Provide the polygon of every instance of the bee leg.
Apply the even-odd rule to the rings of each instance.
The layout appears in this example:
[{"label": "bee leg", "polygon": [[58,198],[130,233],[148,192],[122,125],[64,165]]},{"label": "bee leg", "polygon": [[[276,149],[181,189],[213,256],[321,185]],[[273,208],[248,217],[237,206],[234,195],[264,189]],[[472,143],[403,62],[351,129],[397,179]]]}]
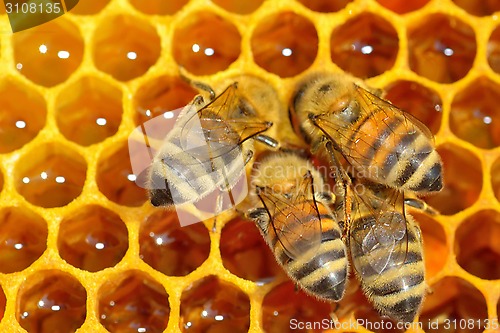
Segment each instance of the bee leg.
[{"label": "bee leg", "polygon": [[405,198],[404,201],[405,205],[406,205],[419,210],[430,215],[434,216],[439,214],[439,212],[425,202],[420,199],[416,198]]},{"label": "bee leg", "polygon": [[250,161],[252,158],[254,154],[255,153],[251,150],[249,150],[246,157],[245,156],[244,165],[247,165]]},{"label": "bee leg", "polygon": [[260,134],[259,134],[254,137],[254,138],[258,141],[274,149],[279,149],[280,144],[279,143],[278,141],[266,135]]},{"label": "bee leg", "polygon": [[181,78],[190,85],[198,90],[208,92],[209,96],[209,98],[211,101],[215,99],[216,95],[213,89],[207,84],[198,81],[194,81],[189,78],[186,74],[186,71],[182,65],[179,69]]}]

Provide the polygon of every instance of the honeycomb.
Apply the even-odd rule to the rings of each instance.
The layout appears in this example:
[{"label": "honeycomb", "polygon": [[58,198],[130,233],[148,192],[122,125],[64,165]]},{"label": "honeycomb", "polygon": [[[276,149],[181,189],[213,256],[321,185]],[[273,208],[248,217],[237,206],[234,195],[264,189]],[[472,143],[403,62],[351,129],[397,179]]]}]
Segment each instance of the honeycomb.
[{"label": "honeycomb", "polygon": [[[346,71],[366,80],[370,86],[386,89],[388,99],[416,116],[430,128],[444,163],[445,190],[425,200],[442,213],[434,216],[413,212],[423,231],[429,292],[419,319],[423,328],[411,328],[411,332],[482,332],[487,318],[492,324],[500,312],[500,115],[496,102],[500,99],[500,38],[499,1],[490,0],[255,0],[241,1],[219,0],[81,0],[71,12],[38,27],[13,34],[4,32],[0,38],[0,231],[0,332],[288,332],[291,318],[304,322],[321,321],[334,312],[342,323],[362,318],[364,324],[343,330],[347,332],[401,332],[368,325],[383,320],[372,309],[353,280],[344,300],[337,305],[325,304],[295,289],[276,262],[255,227],[230,210],[217,217],[216,232],[211,231],[213,220],[181,228],[174,212],[152,208],[144,190],[134,184],[126,139],[133,129],[148,119],[187,104],[197,92],[179,77],[179,65],[192,77],[209,84],[238,73],[251,73],[268,81],[278,92],[284,108],[270,115],[275,124],[269,133],[286,143],[301,144],[290,128],[286,107],[296,82],[309,72],[321,70]],[[9,19],[2,8],[0,23],[3,32],[10,31]],[[319,332],[323,329],[299,329],[294,332]],[[447,318],[457,324],[447,329],[444,324]],[[464,325],[464,320],[473,320],[474,325]]]}]

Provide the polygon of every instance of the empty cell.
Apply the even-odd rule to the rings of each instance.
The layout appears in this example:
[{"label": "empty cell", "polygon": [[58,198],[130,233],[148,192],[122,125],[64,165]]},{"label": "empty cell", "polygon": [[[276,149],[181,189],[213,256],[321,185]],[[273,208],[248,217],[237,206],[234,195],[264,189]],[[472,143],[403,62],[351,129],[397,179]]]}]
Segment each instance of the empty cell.
[{"label": "empty cell", "polygon": [[[332,311],[332,307],[329,303],[317,300],[313,297],[306,294],[302,291],[297,291],[293,282],[289,281],[278,285],[268,292],[264,298],[262,304],[262,327],[265,332],[270,333],[293,332],[306,332],[306,330],[300,330],[298,324],[304,325],[305,322],[316,322],[321,323],[324,321],[329,322]],[[307,330],[307,332],[322,332],[322,330]]]},{"label": "empty cell", "polygon": [[162,0],[128,0],[130,4],[140,11],[145,14],[152,15],[173,15],[189,2],[189,0],[173,0],[168,1]]},{"label": "empty cell", "polygon": [[92,272],[115,266],[124,256],[128,248],[128,232],[124,223],[118,215],[114,212],[96,205],[84,206],[66,215],[60,225],[57,243],[60,256],[66,261],[75,267]]},{"label": "empty cell", "polygon": [[250,304],[248,296],[235,285],[231,283],[221,280],[218,277],[211,275],[197,281],[183,291],[181,298],[179,326],[182,332],[206,332],[229,333],[247,333],[250,325]]},{"label": "empty cell", "polygon": [[319,40],[316,29],[310,20],[293,12],[284,11],[277,14],[265,17],[257,25],[252,35],[250,42],[255,63],[267,71],[276,74],[281,77],[289,77],[297,75],[310,67],[316,58]]},{"label": "empty cell", "polygon": [[415,11],[421,8],[427,4],[430,0],[415,0],[411,1],[403,0],[378,0],[376,1],[386,8],[396,13],[401,14],[405,14],[409,12]]},{"label": "empty cell", "polygon": [[107,6],[110,1],[111,0],[91,1],[80,0],[77,4],[72,10],[71,8],[71,13],[79,15],[93,15],[97,14],[101,11]]},{"label": "empty cell", "polygon": [[447,215],[453,215],[473,205],[477,200],[482,189],[482,170],[481,161],[471,152],[453,144],[440,145],[437,150],[443,161],[443,175],[444,185],[442,190],[438,193],[427,196],[424,200],[428,203],[442,214]]},{"label": "empty cell", "polygon": [[451,83],[461,79],[469,72],[472,67],[476,54],[476,38],[473,29],[467,24],[461,21],[455,17],[442,14],[432,14],[419,21],[408,29],[408,42],[409,60],[410,68],[417,74],[437,82],[444,83]]},{"label": "empty cell", "polygon": [[57,143],[49,143],[37,147],[29,151],[18,160],[15,169],[15,185],[17,190],[26,200],[35,205],[48,208],[65,206],[76,198],[81,194],[86,177],[87,167],[85,160],[78,153],[67,147]]},{"label": "empty cell", "polygon": [[63,82],[80,66],[83,57],[84,43],[79,30],[74,24],[63,18],[58,19],[33,28],[18,32],[12,36],[14,56],[14,65],[18,72],[37,84],[47,87],[51,87]]},{"label": "empty cell", "polygon": [[110,148],[102,153],[98,160],[96,180],[100,191],[110,200],[121,205],[136,207],[142,205],[147,199],[147,195],[146,190],[140,187],[136,183],[137,176],[132,172],[131,161],[128,147],[126,143],[119,143]]},{"label": "empty cell", "polygon": [[144,20],[131,16],[121,15],[107,18],[101,21],[101,24],[96,28],[93,38],[93,60],[96,67],[100,70],[112,76],[119,81],[127,81],[143,75],[154,65],[160,56],[161,48],[160,38],[154,26]]},{"label": "empty cell", "polygon": [[435,332],[478,333],[484,330],[483,324],[488,317],[486,300],[479,290],[469,282],[457,277],[446,277],[430,286],[430,293],[427,294],[420,318],[420,322],[425,332]]},{"label": "empty cell", "polygon": [[140,258],[152,267],[166,275],[173,276],[184,276],[190,273],[196,269],[208,258],[210,249],[210,239],[208,230],[203,223],[199,223],[181,227],[176,211],[172,211],[160,210],[149,216],[141,225],[139,233]]},{"label": "empty cell", "polygon": [[472,274],[483,279],[491,280],[500,279],[500,267],[498,264],[500,261],[500,245],[498,241],[500,237],[500,212],[493,210],[481,211],[466,219],[459,227],[456,232],[456,245],[454,248],[457,261],[460,266],[467,271]]},{"label": "empty cell", "polygon": [[493,164],[491,170],[491,180],[494,193],[498,201],[500,201],[500,158],[498,158]]},{"label": "empty cell", "polygon": [[339,11],[346,7],[348,3],[352,2],[352,0],[299,0],[303,5],[312,10],[318,12],[326,13]]},{"label": "empty cell", "polygon": [[87,295],[86,291],[79,281],[68,273],[56,270],[42,270],[28,276],[21,286],[17,295],[16,316],[18,322],[28,332],[46,333],[59,332],[74,332],[82,325],[85,320],[86,314],[86,301]]},{"label": "empty cell", "polygon": [[231,12],[244,15],[250,14],[256,10],[260,7],[264,0],[250,0],[244,1],[222,0],[213,0],[214,3],[228,11]]},{"label": "empty cell", "polygon": [[463,9],[470,14],[477,16],[484,16],[491,15],[500,10],[500,2],[497,0],[484,0],[480,1],[474,0],[452,0],[455,4]]},{"label": "empty cell", "polygon": [[136,125],[140,125],[151,119],[162,115],[167,112],[181,108],[189,104],[198,92],[184,80],[179,77],[167,76],[160,76],[144,83],[137,91],[134,97],[134,105],[135,113],[134,117]]},{"label": "empty cell", "polygon": [[480,77],[455,95],[451,105],[450,120],[450,128],[458,137],[475,145],[481,148],[490,149],[500,145],[500,110],[498,110],[497,103],[500,98],[500,86],[486,77]]},{"label": "empty cell", "polygon": [[427,126],[433,134],[436,134],[440,128],[442,115],[442,102],[438,93],[431,89],[413,81],[401,80],[393,83],[386,87],[386,93],[385,98],[401,109],[409,113]]},{"label": "empty cell", "polygon": [[422,232],[424,252],[424,260],[427,279],[431,278],[443,269],[445,264],[448,259],[448,253],[449,251],[444,228],[435,220],[427,215],[411,211],[410,213],[418,223]]},{"label": "empty cell", "polygon": [[379,75],[393,67],[399,48],[399,39],[396,31],[391,23],[380,17],[371,13],[364,13],[350,19],[333,30],[330,41],[331,53],[331,60],[342,69],[360,78],[368,78]]},{"label": "empty cell", "polygon": [[284,276],[284,271],[277,263],[275,258],[269,247],[264,240],[254,223],[240,218],[235,218],[224,225],[221,233],[220,248],[223,265],[232,273],[242,278],[256,282],[260,284],[268,283]]},{"label": "empty cell", "polygon": [[23,84],[14,78],[6,77],[1,80],[0,85],[0,103],[2,107],[0,110],[0,140],[0,153],[8,153],[20,148],[34,138],[45,125],[47,112],[46,103],[43,97],[31,88]]},{"label": "empty cell", "polygon": [[60,131],[66,138],[83,146],[88,146],[100,142],[116,133],[120,124],[122,116],[122,95],[121,90],[99,79],[91,77],[86,77],[64,88],[57,97],[55,106],[56,112],[56,120]]},{"label": "empty cell", "polygon": [[48,231],[46,222],[43,218],[24,207],[7,207],[0,210],[0,272],[5,273],[11,273],[21,271],[27,268],[41,256],[47,247],[47,239]]},{"label": "empty cell", "polygon": [[2,320],[4,316],[6,305],[6,298],[5,294],[3,290],[0,285],[0,320]]},{"label": "empty cell", "polygon": [[239,56],[241,51],[241,36],[234,24],[224,18],[208,12],[195,12],[186,20],[182,21],[175,29],[172,42],[173,53],[176,63],[195,75],[210,75],[228,68]]},{"label": "empty cell", "polygon": [[163,286],[147,274],[137,270],[132,270],[113,275],[98,291],[98,302],[99,319],[102,325],[111,333],[128,332],[163,332],[167,326],[170,312],[169,297]]}]

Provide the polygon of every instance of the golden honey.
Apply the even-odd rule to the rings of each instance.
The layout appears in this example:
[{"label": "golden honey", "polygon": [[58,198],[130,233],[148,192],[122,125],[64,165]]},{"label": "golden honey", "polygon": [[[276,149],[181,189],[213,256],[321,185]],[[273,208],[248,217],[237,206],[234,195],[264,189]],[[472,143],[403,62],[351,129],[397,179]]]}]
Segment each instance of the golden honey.
[{"label": "golden honey", "polygon": [[[197,92],[180,75],[179,65],[191,78],[212,84],[237,73],[253,74],[266,80],[277,90],[283,108],[267,114],[274,125],[268,133],[287,144],[303,146],[290,127],[287,108],[296,83],[309,72],[346,70],[367,81],[368,85],[386,90],[388,100],[413,114],[430,128],[444,163],[444,191],[424,199],[442,213],[435,216],[411,211],[422,228],[429,292],[418,320],[423,326],[410,332],[482,332],[486,322],[497,323],[500,305],[500,114],[497,106],[500,95],[500,5],[494,0],[266,0],[239,1],[217,0],[81,0],[71,12],[38,27],[11,34],[9,20],[1,5],[0,70],[0,303],[0,332],[253,332],[318,332],[322,329],[292,329],[294,323],[329,320],[333,311],[341,324],[361,320],[366,324],[343,328],[341,332],[402,332],[396,329],[385,330],[369,325],[382,320],[364,297],[352,277],[345,298],[337,305],[323,303],[297,290],[286,277],[253,224],[240,218],[237,212],[226,212],[216,218],[216,232],[211,231],[213,220],[181,228],[174,212],[150,207],[145,190],[136,185],[130,160],[137,152],[127,146],[128,135],[145,121],[187,104]],[[445,320],[457,322],[455,329],[446,329]],[[468,320],[474,320],[472,327],[462,325]],[[201,215],[191,209],[183,214]]]}]

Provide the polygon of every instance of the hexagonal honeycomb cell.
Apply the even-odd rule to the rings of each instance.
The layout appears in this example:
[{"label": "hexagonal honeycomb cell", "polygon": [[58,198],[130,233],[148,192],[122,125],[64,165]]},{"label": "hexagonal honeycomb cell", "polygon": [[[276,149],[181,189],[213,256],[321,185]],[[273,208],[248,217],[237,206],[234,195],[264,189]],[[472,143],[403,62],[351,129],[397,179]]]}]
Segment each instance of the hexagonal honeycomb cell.
[{"label": "hexagonal honeycomb cell", "polygon": [[500,96],[500,85],[486,77],[481,77],[470,83],[465,89],[456,94],[451,104],[450,119],[450,127],[454,134],[460,138],[469,142],[481,148],[489,149],[494,148],[500,145],[500,113],[496,107],[496,102]]},{"label": "hexagonal honeycomb cell", "polygon": [[81,79],[68,87],[60,93],[56,101],[56,119],[58,127],[61,132],[66,138],[83,146],[87,146],[96,143],[100,142],[116,133],[120,124],[122,115],[122,95],[121,90],[105,82],[95,78],[89,77]]},{"label": "hexagonal honeycomb cell", "polygon": [[306,18],[293,12],[281,12],[281,13],[269,16],[261,20],[253,32],[251,40],[252,55],[255,63],[267,71],[278,75],[281,77],[289,77],[297,75],[311,66],[316,57],[318,50],[318,36],[313,23]]},{"label": "hexagonal honeycomb cell", "polygon": [[182,21],[175,31],[173,37],[173,55],[177,64],[184,67],[190,72],[196,75],[202,75],[213,74],[227,68],[239,57],[241,50],[241,34],[233,23],[220,16],[207,12],[198,12],[191,15],[190,19]]},{"label": "hexagonal honeycomb cell", "polygon": [[374,14],[368,13],[363,13],[349,20],[333,31],[330,40],[331,55],[332,61],[336,64],[343,70],[361,78],[368,78],[379,75],[388,70],[394,65],[399,48],[399,39],[396,31],[390,22]]},{"label": "hexagonal honeycomb cell", "polygon": [[61,257],[70,264],[81,269],[94,272],[110,267],[112,267],[119,263],[128,249],[128,231],[125,225],[119,216],[114,212],[97,205],[92,205],[83,207],[79,210],[67,215],[61,222],[57,242],[58,250]]},{"label": "hexagonal honeycomb cell", "polygon": [[471,70],[476,54],[476,39],[474,31],[468,24],[455,17],[441,14],[434,14],[428,16],[410,28],[408,32],[408,47],[410,68],[416,73],[422,76],[440,83],[451,83],[461,79]]},{"label": "hexagonal honeycomb cell", "polygon": [[500,213],[494,210],[484,210],[479,212],[468,218],[460,225],[456,232],[456,242],[458,246],[455,247],[455,254],[459,265],[468,272],[483,279],[492,280],[500,279],[500,268],[497,264],[500,259],[500,248],[497,241],[500,234]]},{"label": "hexagonal honeycomb cell", "polygon": [[247,332],[250,325],[250,304],[248,296],[236,286],[232,284],[222,280],[216,276],[211,275],[197,281],[193,284],[183,291],[181,298],[179,326],[182,332],[218,332],[223,333],[236,332]]},{"label": "hexagonal honeycomb cell", "polygon": [[154,26],[151,26],[149,22],[142,20],[138,22],[136,17],[124,15],[120,15],[104,19],[94,32],[93,41],[93,61],[98,69],[112,76],[119,81],[127,81],[138,77],[146,73],[150,67],[154,65],[158,59],[161,51],[160,38]]},{"label": "hexagonal honeycomb cell", "polygon": [[[350,72],[375,89],[385,89],[384,97],[428,126],[444,163],[444,190],[421,197],[439,213],[434,215],[408,206],[407,210],[422,229],[428,290],[418,322],[423,326],[407,332],[496,332],[482,329],[486,317],[493,323],[500,315],[498,230],[500,209],[500,120],[495,103],[500,90],[500,32],[498,0],[445,0],[248,0],[131,0],[65,1],[65,15],[33,28],[13,34],[5,6],[0,6],[0,24],[4,33],[0,43],[0,232],[0,332],[250,332],[336,332],[331,329],[290,329],[291,320],[313,322],[323,319],[355,324],[338,331],[346,333],[403,332],[373,310],[352,274],[343,300],[337,304],[322,303],[296,289],[278,264],[254,224],[243,219],[249,200],[215,217],[217,228],[212,231],[213,219],[181,228],[179,217],[203,220],[204,213],[188,205],[177,210],[152,207],[142,184],[144,173],[135,174],[129,159],[135,158],[147,164],[151,157],[126,144],[133,129],[158,116],[167,119],[154,130],[161,136],[167,131],[172,112],[188,104],[199,91],[187,82],[198,81],[211,85],[245,73],[260,77],[271,85],[279,95],[280,110],[265,110],[275,123],[265,134],[278,140],[284,149],[307,149],[308,145],[293,133],[286,111],[298,82],[312,71]],[[476,321],[473,328],[446,329],[445,322]],[[267,148],[255,144],[255,158]],[[250,174],[255,159],[251,159],[245,169]]]},{"label": "hexagonal honeycomb cell", "polygon": [[80,65],[82,61],[84,50],[84,43],[80,29],[71,22],[62,17],[55,20],[34,28],[22,31],[13,35],[13,39],[14,65],[18,72],[36,84],[47,87],[52,87],[65,81],[75,72]]},{"label": "hexagonal honeycomb cell", "polygon": [[140,251],[139,255],[141,259],[155,269],[166,275],[173,276],[183,276],[189,274],[200,266],[209,257],[210,244],[210,240],[208,231],[204,225],[200,223],[182,227],[179,222],[176,211],[158,211],[147,218],[141,225],[139,236]]},{"label": "hexagonal honeycomb cell", "polygon": [[169,297],[163,286],[146,274],[142,272],[133,270],[121,273],[112,280],[105,283],[99,290],[99,316],[101,324],[110,332],[163,332],[167,326],[170,312]]},{"label": "hexagonal honeycomb cell", "polygon": [[[0,83],[0,100],[3,106],[0,112],[0,126],[2,129],[0,132],[0,153],[8,153],[20,148],[35,138],[46,123],[47,106],[43,97],[35,90],[31,87],[27,86],[18,80],[12,77],[4,78]],[[24,101],[22,104],[18,101]]]},{"label": "hexagonal honeycomb cell", "polygon": [[16,307],[16,318],[20,325],[28,332],[35,332],[46,333],[59,331],[60,332],[74,332],[84,323],[86,315],[86,299],[87,295],[86,291],[79,281],[69,274],[58,270],[42,270],[35,274],[29,275],[20,288],[18,296],[19,300]]},{"label": "hexagonal honeycomb cell", "polygon": [[25,153],[23,157],[18,160],[14,179],[17,191],[28,201],[33,204],[42,207],[49,208],[65,206],[76,198],[81,194],[86,178],[87,164],[83,157],[78,153],[69,147],[56,143],[49,143]]},{"label": "hexagonal honeycomb cell", "polygon": [[47,247],[47,241],[48,231],[46,221],[41,217],[32,211],[18,207],[6,207],[0,210],[0,272],[5,273],[11,273],[20,271],[26,269],[41,256]]}]

